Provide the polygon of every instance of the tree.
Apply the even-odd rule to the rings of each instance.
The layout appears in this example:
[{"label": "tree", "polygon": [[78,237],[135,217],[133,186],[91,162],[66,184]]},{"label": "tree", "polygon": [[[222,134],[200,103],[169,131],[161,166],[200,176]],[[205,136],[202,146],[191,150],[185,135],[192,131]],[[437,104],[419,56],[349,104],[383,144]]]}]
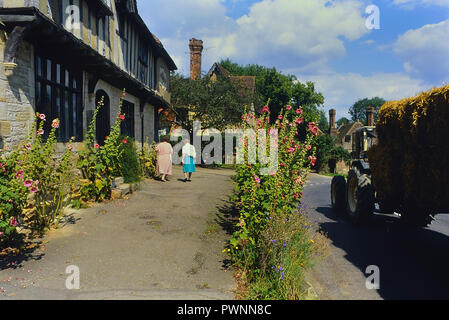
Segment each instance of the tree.
[{"label": "tree", "polygon": [[200,78],[192,80],[179,74],[174,74],[171,78],[171,109],[175,115],[175,124],[192,133],[193,131],[193,120],[197,120],[201,121],[202,129],[213,128],[222,130],[228,126],[240,123],[241,117],[244,112],[244,106],[248,98],[247,94],[242,94],[243,90],[238,83],[233,82],[224,77],[212,81],[208,78]]},{"label": "tree", "polygon": [[329,132],[330,126],[328,119],[324,110],[320,110],[320,118],[318,122],[318,126],[322,132],[326,133]]},{"label": "tree", "polygon": [[340,118],[337,122],[337,126],[340,127],[340,126],[349,124],[351,121],[345,117]]},{"label": "tree", "polygon": [[377,97],[369,99],[367,98],[358,101],[350,108],[349,112],[351,115],[354,122],[358,120],[367,125],[366,113],[366,109],[370,106],[374,107],[375,111],[375,120],[376,122],[378,116],[378,112],[382,105],[387,101],[383,99],[378,97]]},{"label": "tree", "polygon": [[315,91],[315,87],[313,82],[300,83],[295,75],[285,75],[274,68],[268,68],[263,66],[251,64],[246,66],[241,66],[228,59],[219,62],[219,64],[235,76],[256,76],[256,81],[257,95],[255,101],[256,109],[260,109],[268,100],[271,113],[271,117],[273,121],[277,118],[281,109],[289,104],[296,108],[301,106],[304,111],[304,122],[318,122],[321,117],[319,108],[324,104],[324,98],[322,94]]},{"label": "tree", "polygon": [[349,152],[344,149],[343,147],[335,145],[335,139],[327,134],[326,135],[320,136],[315,140],[315,145],[317,149],[316,158],[317,156],[317,163],[315,168],[320,172],[327,171],[329,170],[329,160],[334,159],[332,160],[339,161],[349,161],[351,158]]}]

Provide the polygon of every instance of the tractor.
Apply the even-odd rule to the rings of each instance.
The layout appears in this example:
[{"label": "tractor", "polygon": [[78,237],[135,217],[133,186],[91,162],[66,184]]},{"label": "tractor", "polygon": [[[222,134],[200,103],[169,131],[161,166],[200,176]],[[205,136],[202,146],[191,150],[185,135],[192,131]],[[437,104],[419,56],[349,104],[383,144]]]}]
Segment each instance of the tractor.
[{"label": "tractor", "polygon": [[368,126],[357,129],[353,134],[352,139],[353,147],[351,168],[349,171],[347,180],[342,176],[337,176],[333,178],[331,186],[331,198],[332,208],[337,212],[345,212],[351,220],[357,223],[366,222],[374,212],[376,202],[374,189],[371,182],[371,173],[367,153],[370,148],[377,142],[376,128],[372,126]]}]

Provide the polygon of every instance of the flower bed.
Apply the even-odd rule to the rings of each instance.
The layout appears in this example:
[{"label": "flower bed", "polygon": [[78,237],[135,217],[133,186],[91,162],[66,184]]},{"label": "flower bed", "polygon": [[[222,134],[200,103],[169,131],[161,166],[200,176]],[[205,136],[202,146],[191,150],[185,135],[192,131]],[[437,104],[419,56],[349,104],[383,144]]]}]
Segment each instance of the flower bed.
[{"label": "flower bed", "polygon": [[[66,144],[62,154],[56,152],[57,140],[55,135],[60,125],[58,118],[51,122],[51,130],[47,135],[43,128],[47,119],[44,114],[36,114],[36,121],[30,135],[16,150],[6,153],[3,149],[0,153],[0,249],[7,247],[19,247],[23,244],[24,236],[18,232],[18,228],[30,230],[31,236],[40,235],[47,229],[58,225],[61,218],[64,207],[70,205],[75,208],[79,208],[87,206],[89,202],[111,199],[112,183],[113,179],[118,176],[126,176],[135,183],[142,175],[141,166],[148,168],[155,159],[142,156],[138,157],[134,142],[129,138],[120,136],[120,125],[127,115],[121,113],[121,107],[125,93],[122,97],[115,124],[105,142],[105,146],[100,146],[94,142],[96,117],[103,104],[101,101],[98,105],[86,136],[83,150],[76,155],[73,151],[73,138]],[[146,147],[147,154],[151,153],[151,147]],[[143,173],[145,177],[148,170]]]},{"label": "flower bed", "polygon": [[[247,163],[238,166],[235,178],[235,192],[233,199],[240,214],[237,230],[230,242],[229,251],[237,268],[240,280],[244,279],[248,290],[244,298],[257,299],[303,299],[306,290],[304,283],[304,270],[310,265],[311,257],[317,249],[317,243],[323,243],[321,235],[310,232],[311,226],[303,209],[297,207],[301,202],[303,187],[311,168],[316,164],[315,149],[312,145],[318,131],[315,123],[303,124],[302,109],[295,110],[288,105],[281,113],[276,123],[272,125],[269,122],[270,116],[268,106],[261,109],[262,114],[259,118],[252,114],[248,114],[243,117],[243,128],[253,128],[257,133],[259,129],[266,129],[269,134],[268,139],[278,146],[279,167],[268,175],[260,175],[261,166]],[[248,145],[260,140],[245,141],[245,153],[248,154]],[[299,136],[306,136],[301,142]],[[301,135],[301,130],[306,133]]]}]

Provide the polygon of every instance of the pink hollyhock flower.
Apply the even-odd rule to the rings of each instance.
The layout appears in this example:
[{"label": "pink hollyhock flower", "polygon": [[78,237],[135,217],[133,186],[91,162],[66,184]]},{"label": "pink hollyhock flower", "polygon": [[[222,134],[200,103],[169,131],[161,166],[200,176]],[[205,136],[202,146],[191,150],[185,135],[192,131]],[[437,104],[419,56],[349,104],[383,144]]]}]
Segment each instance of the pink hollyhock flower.
[{"label": "pink hollyhock flower", "polygon": [[295,181],[296,185],[297,184],[301,183],[302,180],[301,177],[298,177]]},{"label": "pink hollyhock flower", "polygon": [[295,148],[291,147],[292,148],[288,148],[287,151],[290,153],[294,153],[295,152]]},{"label": "pink hollyhock flower", "polygon": [[287,105],[286,109],[290,111],[292,108],[292,106],[288,105]]},{"label": "pink hollyhock flower", "polygon": [[280,167],[286,167],[286,164],[284,163],[279,164],[282,166]]},{"label": "pink hollyhock flower", "polygon": [[58,129],[60,125],[60,123],[59,119],[54,119],[51,126],[52,126],[52,128]]},{"label": "pink hollyhock flower", "polygon": [[[23,177],[23,171],[21,168],[16,174],[16,179],[22,179]],[[4,170],[6,169],[2,169]],[[6,171],[2,171],[4,172]]]},{"label": "pink hollyhock flower", "polygon": [[283,120],[283,116],[281,115],[279,115],[278,118],[279,120]]},{"label": "pink hollyhock flower", "polygon": [[41,120],[46,121],[46,115],[44,114],[39,114],[38,116]]},{"label": "pink hollyhock flower", "polygon": [[31,187],[30,190],[31,193],[37,193],[38,191],[37,187]]},{"label": "pink hollyhock flower", "polygon": [[119,118],[120,116],[120,120],[124,121],[125,119],[125,115],[124,114],[120,114]]},{"label": "pink hollyhock flower", "polygon": [[309,123],[309,131],[312,132],[313,135],[316,136],[317,136],[318,132],[318,128],[314,122],[310,122],[312,123]]},{"label": "pink hollyhock flower", "polygon": [[260,184],[261,183],[261,179],[256,175],[254,175],[254,179],[257,184]]},{"label": "pink hollyhock flower", "polygon": [[69,150],[73,150],[73,145],[71,144],[69,144],[68,147]]},{"label": "pink hollyhock flower", "polygon": [[270,111],[268,105],[264,106],[261,110],[261,113],[264,114],[265,113],[269,113]]},{"label": "pink hollyhock flower", "polygon": [[129,141],[125,138],[123,141],[124,144],[127,144],[128,142]]},{"label": "pink hollyhock flower", "polygon": [[38,135],[44,135],[45,131],[42,129],[41,128],[38,132]]},{"label": "pink hollyhock flower", "polygon": [[29,188],[33,186],[33,180],[27,180],[24,182],[24,186],[28,188]]},{"label": "pink hollyhock flower", "polygon": [[31,144],[28,144],[24,147],[28,150],[31,150],[32,147]]},{"label": "pink hollyhock flower", "polygon": [[312,146],[310,145],[309,146],[308,144],[307,149],[309,152],[312,148]]},{"label": "pink hollyhock flower", "polygon": [[303,110],[299,108],[299,109],[296,110],[296,114],[300,115],[303,114]]},{"label": "pink hollyhock flower", "polygon": [[14,217],[12,217],[10,221],[10,226],[15,227],[18,225],[18,222],[16,218]]},{"label": "pink hollyhock flower", "polygon": [[312,167],[314,167],[316,164],[317,158],[314,156],[309,156],[309,158],[308,158],[310,162]]},{"label": "pink hollyhock flower", "polygon": [[100,147],[100,145],[99,144],[95,144],[94,147],[95,149],[99,149]]},{"label": "pink hollyhock flower", "polygon": [[303,120],[303,119],[304,118],[299,118],[294,122],[297,122],[295,123],[299,125],[302,124]]}]

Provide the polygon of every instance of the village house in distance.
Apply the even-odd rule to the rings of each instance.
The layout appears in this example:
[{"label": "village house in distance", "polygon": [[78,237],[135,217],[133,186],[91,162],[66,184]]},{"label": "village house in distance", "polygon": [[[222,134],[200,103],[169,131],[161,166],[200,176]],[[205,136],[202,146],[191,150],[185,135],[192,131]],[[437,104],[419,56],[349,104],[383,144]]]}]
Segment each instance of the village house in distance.
[{"label": "village house in distance", "polygon": [[[138,143],[157,140],[159,110],[168,108],[170,101],[170,72],[178,68],[159,40],[149,30],[138,13],[136,0],[1,0],[0,7],[1,34],[0,39],[0,147],[13,148],[28,135],[37,112],[45,114],[48,119],[60,118],[61,126],[58,132],[58,142],[67,142],[72,135],[78,142],[82,142],[98,101],[104,96],[104,107],[97,118],[96,137],[98,144],[103,143],[116,116],[122,90],[127,92],[123,107],[126,119],[122,125],[122,134],[132,137]],[[51,121],[47,121],[46,130],[50,129]]]}]

